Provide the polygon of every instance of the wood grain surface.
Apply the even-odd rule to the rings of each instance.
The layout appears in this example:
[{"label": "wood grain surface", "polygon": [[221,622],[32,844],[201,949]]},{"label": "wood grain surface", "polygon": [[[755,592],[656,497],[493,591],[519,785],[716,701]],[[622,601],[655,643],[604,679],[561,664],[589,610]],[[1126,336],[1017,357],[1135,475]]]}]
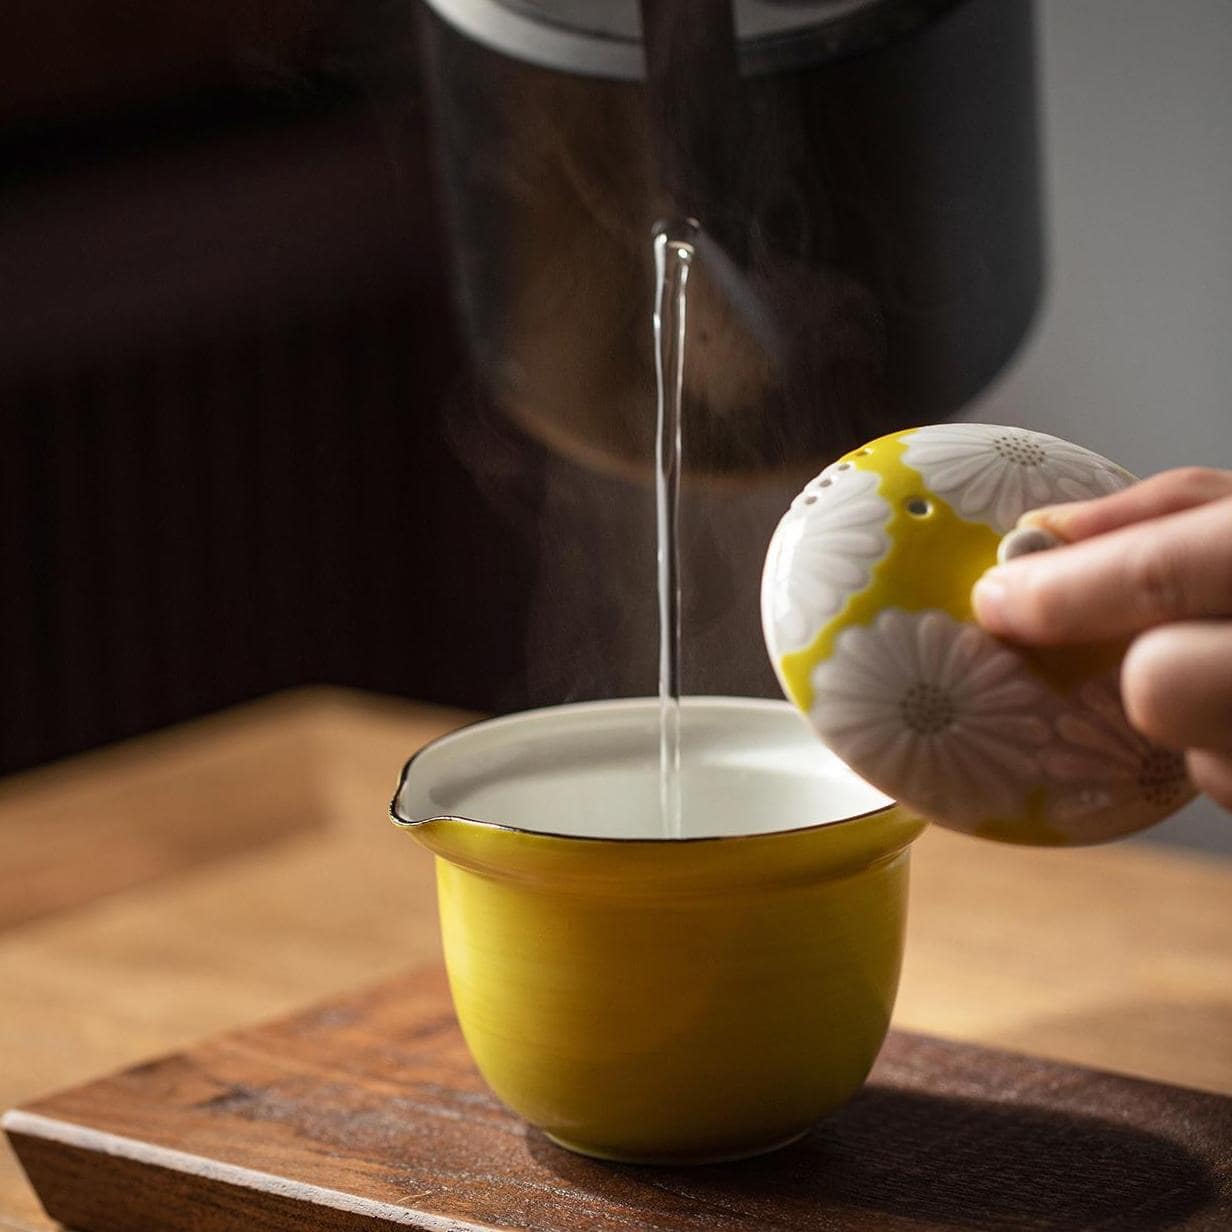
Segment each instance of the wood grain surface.
[{"label": "wood grain surface", "polygon": [[249,1029],[33,1104],[8,1118],[9,1135],[52,1216],[84,1232],[221,1232],[250,1226],[289,1231],[345,1228],[528,1229],[537,1232],[761,1232],[766,1229],[940,1232],[944,1229],[1224,1228],[1232,1225],[1232,1099],[901,1033],[892,1036],[864,1093],[787,1150],[743,1164],[687,1169],[612,1166],[575,1156],[555,1146],[497,1103],[474,1070],[455,1024],[444,979],[435,968],[324,1005],[265,1028]]},{"label": "wood grain surface", "polygon": [[[0,1107],[11,1106],[189,1044],[214,1033],[277,1015],[436,958],[438,947],[430,858],[386,821],[385,808],[401,763],[421,743],[465,718],[461,714],[337,691],[317,691],[279,698],[14,780],[0,789],[0,904],[24,895],[43,903],[0,931]],[[1127,843],[1072,852],[1001,847],[932,830],[915,846],[907,952],[896,1016],[898,1026],[1232,1094],[1232,863]],[[11,1156],[0,1148],[0,1229],[39,1232],[51,1227]],[[73,819],[58,830],[54,904],[28,885],[44,839],[31,814]],[[165,859],[134,877],[115,873],[112,853],[141,849],[133,836],[163,830]],[[225,845],[195,847],[197,831],[214,824],[232,828]],[[151,797],[142,788],[153,776],[167,784],[166,795]],[[89,825],[112,806],[115,826]]]},{"label": "wood grain surface", "polygon": [[[319,769],[330,759],[295,700],[280,699],[249,709],[249,722],[206,720],[187,729],[145,738],[135,755],[133,745],[102,751],[0,783],[0,886],[0,930],[244,852],[329,823],[329,786]],[[299,776],[280,771],[300,760]],[[270,766],[281,768],[276,775],[263,773]]]}]

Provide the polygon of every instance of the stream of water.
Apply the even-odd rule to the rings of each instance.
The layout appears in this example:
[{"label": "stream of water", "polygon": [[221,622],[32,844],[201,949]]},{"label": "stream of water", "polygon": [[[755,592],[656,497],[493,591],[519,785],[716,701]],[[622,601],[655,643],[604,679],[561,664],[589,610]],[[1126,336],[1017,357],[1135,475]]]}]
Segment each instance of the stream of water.
[{"label": "stream of water", "polygon": [[653,321],[657,394],[656,485],[657,574],[659,618],[659,734],[661,824],[666,838],[682,838],[681,779],[681,587],[679,517],[682,440],[681,422],[686,325],[686,294],[689,273],[696,254],[697,224],[687,221],[658,224],[654,232],[655,295]]}]

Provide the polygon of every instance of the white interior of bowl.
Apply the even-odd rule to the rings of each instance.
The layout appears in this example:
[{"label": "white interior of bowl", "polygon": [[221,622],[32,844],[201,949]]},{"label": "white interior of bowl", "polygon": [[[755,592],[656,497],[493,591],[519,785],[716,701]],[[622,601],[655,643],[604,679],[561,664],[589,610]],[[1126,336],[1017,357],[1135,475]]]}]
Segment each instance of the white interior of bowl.
[{"label": "white interior of bowl", "polygon": [[[455,815],[549,834],[613,838],[664,838],[659,789],[659,705],[655,698],[580,703],[517,714],[467,727],[432,744],[413,760],[397,798],[396,811],[403,821]],[[769,833],[842,820],[887,806],[892,800],[862,780],[820,743],[797,711],[787,703],[739,698],[689,698],[682,703],[682,837],[693,838]]]}]

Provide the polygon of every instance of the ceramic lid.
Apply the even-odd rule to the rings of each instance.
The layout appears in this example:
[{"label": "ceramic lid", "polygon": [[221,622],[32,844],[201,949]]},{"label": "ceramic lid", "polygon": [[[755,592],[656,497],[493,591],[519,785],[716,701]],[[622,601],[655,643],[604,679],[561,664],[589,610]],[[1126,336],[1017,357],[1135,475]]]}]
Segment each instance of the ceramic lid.
[{"label": "ceramic lid", "polygon": [[762,583],[762,615],[767,647],[782,686],[827,746],[863,778],[946,827],[1002,840],[1040,844],[1076,844],[1106,840],[1146,827],[1173,812],[1194,795],[1179,754],[1152,745],[1128,724],[1119,697],[1119,667],[1124,645],[1032,650],[993,638],[974,622],[969,593],[1023,513],[1046,504],[1105,495],[1134,482],[1128,471],[1086,449],[1041,432],[958,422],[913,429],[880,438],[827,466],[795,499],[771,539]]}]

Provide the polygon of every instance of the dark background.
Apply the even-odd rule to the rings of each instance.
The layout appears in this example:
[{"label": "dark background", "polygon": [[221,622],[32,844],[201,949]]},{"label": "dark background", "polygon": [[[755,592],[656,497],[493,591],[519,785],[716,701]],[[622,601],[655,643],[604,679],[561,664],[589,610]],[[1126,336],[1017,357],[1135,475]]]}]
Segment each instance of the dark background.
[{"label": "dark background", "polygon": [[[278,2],[253,6],[202,0],[39,3],[9,3],[0,48],[0,770],[13,770],[302,681],[332,681],[479,707],[515,706],[527,688],[524,660],[536,547],[444,438],[472,409],[453,333],[407,5]],[[1227,466],[1232,314],[1232,74],[1232,12],[1223,0],[1041,0],[1039,11],[1050,284],[1040,323],[1016,362],[969,413],[984,421],[1025,425],[1080,440],[1143,474],[1198,460]],[[1223,811],[1201,801],[1146,837],[1227,851],[1232,834]],[[512,493],[519,512],[539,500],[532,471]]]},{"label": "dark background", "polygon": [[143,0],[104,6],[73,0],[65,6],[10,5],[0,56],[0,773],[21,768],[302,682],[338,683],[486,709],[517,693],[529,546],[482,495],[445,440],[451,407],[466,408],[433,194],[409,5],[374,4],[236,4]]}]

